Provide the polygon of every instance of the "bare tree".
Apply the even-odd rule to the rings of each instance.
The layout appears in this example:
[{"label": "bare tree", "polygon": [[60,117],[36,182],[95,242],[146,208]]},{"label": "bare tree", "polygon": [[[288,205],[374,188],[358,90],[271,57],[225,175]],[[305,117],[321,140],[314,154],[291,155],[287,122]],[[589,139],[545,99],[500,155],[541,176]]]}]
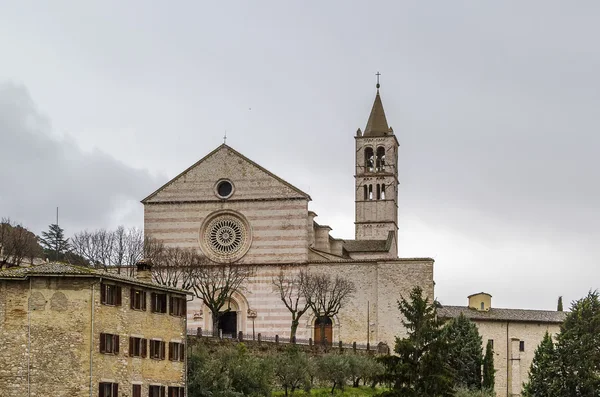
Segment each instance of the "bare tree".
[{"label": "bare tree", "polygon": [[192,250],[183,249],[176,247],[164,247],[160,242],[148,240],[147,245],[148,254],[145,257],[150,259],[153,265],[152,270],[152,281],[158,284],[176,288],[190,289],[193,276],[192,268],[196,265],[199,259],[197,254]]},{"label": "bare tree", "polygon": [[201,299],[211,312],[213,327],[213,333],[218,332],[220,318],[226,313],[232,311],[229,304],[234,293],[244,289],[243,283],[253,274],[253,269],[247,266],[242,265],[214,263],[205,257],[200,257],[196,266],[191,267],[191,277],[188,278],[188,284],[183,286],[184,288],[194,292],[195,296]]},{"label": "bare tree", "polygon": [[153,262],[152,273],[153,281],[158,284],[181,288],[193,292],[195,296],[203,301],[211,313],[214,333],[218,332],[220,319],[226,313],[231,311],[229,304],[233,294],[244,289],[243,283],[253,274],[253,268],[243,265],[215,263],[195,250],[176,247],[165,247],[160,241],[148,238],[145,242],[145,257]]},{"label": "bare tree", "polygon": [[9,266],[20,266],[27,257],[33,264],[33,258],[42,256],[43,252],[34,233],[19,224],[14,224],[9,218],[3,218],[0,224],[0,267]]},{"label": "bare tree", "polygon": [[282,270],[277,277],[272,279],[273,287],[279,294],[281,300],[290,312],[292,317],[290,336],[290,341],[295,338],[300,319],[305,312],[310,308],[308,300],[303,296],[306,291],[306,284],[309,279],[309,275],[305,270],[301,270],[297,273],[286,273]]},{"label": "bare tree", "polygon": [[[339,313],[340,309],[346,304],[354,294],[356,290],[354,283],[346,278],[336,275],[334,279],[330,274],[311,274],[307,276],[303,286],[303,294],[314,314],[316,318],[331,318]],[[321,320],[320,325],[321,342],[325,345],[325,323]]]},{"label": "bare tree", "polygon": [[104,229],[100,229],[90,232],[86,230],[75,234],[71,239],[71,243],[74,252],[89,262],[91,266],[105,270],[114,269],[120,274],[124,271],[128,276],[133,276],[135,271],[135,263],[142,258],[144,246],[143,232],[136,228],[126,229],[120,225],[116,230],[112,231]]}]

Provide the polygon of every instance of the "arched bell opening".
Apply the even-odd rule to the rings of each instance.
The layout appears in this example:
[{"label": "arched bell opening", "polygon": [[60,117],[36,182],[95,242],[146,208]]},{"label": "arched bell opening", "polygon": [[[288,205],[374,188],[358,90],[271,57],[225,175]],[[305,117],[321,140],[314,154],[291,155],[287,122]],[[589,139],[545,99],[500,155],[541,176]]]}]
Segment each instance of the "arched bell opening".
[{"label": "arched bell opening", "polygon": [[380,145],[377,149],[376,156],[376,167],[377,171],[384,171],[385,167],[385,148],[381,146]]},{"label": "arched bell opening", "polygon": [[375,164],[374,153],[373,148],[369,147],[367,147],[364,152],[365,158],[364,157],[365,163],[365,170],[368,172],[374,172],[375,170]]}]

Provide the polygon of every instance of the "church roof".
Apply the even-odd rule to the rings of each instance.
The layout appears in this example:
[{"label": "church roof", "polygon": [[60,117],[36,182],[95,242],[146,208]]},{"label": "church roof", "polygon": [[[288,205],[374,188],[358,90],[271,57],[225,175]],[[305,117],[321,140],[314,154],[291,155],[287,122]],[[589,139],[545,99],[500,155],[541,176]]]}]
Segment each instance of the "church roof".
[{"label": "church roof", "polygon": [[18,267],[2,270],[0,270],[0,279],[17,280],[23,280],[32,276],[81,277],[98,277],[105,279],[116,281],[120,281],[128,283],[161,290],[165,290],[185,294],[189,294],[189,292],[180,289],[168,287],[158,284],[119,274],[104,271],[92,268],[57,262],[50,262],[39,265],[28,267]]},{"label": "church roof", "polygon": [[364,132],[362,136],[377,136],[388,135],[391,133],[385,114],[380,95],[379,93],[379,89],[377,89],[376,97]]},{"label": "church roof", "polygon": [[387,252],[386,246],[387,240],[345,240],[344,245],[344,249],[349,252]]},{"label": "church roof", "polygon": [[506,321],[525,322],[548,323],[563,323],[567,313],[556,311],[533,310],[517,309],[491,308],[487,311],[481,311],[465,306],[443,306],[437,310],[439,319],[449,319],[459,317],[461,313],[466,317],[472,320],[485,321]]},{"label": "church roof", "polygon": [[390,231],[388,234],[388,238],[384,240],[344,240],[343,248],[349,253],[356,252],[387,252],[390,250],[393,240],[395,237],[394,233]]},{"label": "church roof", "polygon": [[148,196],[141,201],[144,204],[153,198],[159,193],[181,177],[183,176],[219,151],[224,149],[229,151],[243,160],[249,163],[274,179],[278,181],[300,195],[300,197],[305,198],[310,201],[311,197],[306,193],[283,179],[274,174],[265,168],[256,163],[237,151],[225,144],[222,144],[201,159],[173,178]]}]

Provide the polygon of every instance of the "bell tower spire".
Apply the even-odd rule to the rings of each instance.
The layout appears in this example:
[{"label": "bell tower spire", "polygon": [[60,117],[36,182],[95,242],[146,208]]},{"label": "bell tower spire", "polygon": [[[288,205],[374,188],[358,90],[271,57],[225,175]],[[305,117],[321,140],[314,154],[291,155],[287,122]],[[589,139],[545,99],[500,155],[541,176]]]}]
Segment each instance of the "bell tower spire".
[{"label": "bell tower spire", "polygon": [[364,133],[358,130],[355,139],[356,143],[355,200],[355,240],[387,240],[392,232],[397,245],[398,187],[398,142],[392,128],[388,125],[380,94],[380,79],[381,74],[377,72],[376,96],[367,123]]}]

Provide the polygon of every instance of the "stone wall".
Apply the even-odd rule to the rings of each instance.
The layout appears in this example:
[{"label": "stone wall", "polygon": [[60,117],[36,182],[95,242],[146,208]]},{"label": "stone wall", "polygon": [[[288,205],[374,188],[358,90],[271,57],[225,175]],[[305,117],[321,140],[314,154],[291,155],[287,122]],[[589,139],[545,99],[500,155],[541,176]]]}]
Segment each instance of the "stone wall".
[{"label": "stone wall", "polygon": [[[28,281],[0,281],[0,377],[0,396],[26,396],[30,387],[31,396],[89,396],[91,384],[93,397],[98,394],[98,383],[103,381],[119,383],[119,395],[123,397],[130,396],[132,390],[131,381],[139,381],[144,384],[143,395],[147,395],[148,383],[153,382],[169,385],[184,385],[184,363],[150,359],[132,358],[128,356],[128,335],[137,335],[147,338],[160,338],[166,341],[184,341],[185,319],[162,314],[154,314],[147,312],[135,312],[129,309],[129,287],[123,284],[122,307],[101,306],[97,280],[89,278],[57,277],[35,277]],[[101,331],[120,335],[120,353],[116,355],[99,354],[99,339]]]},{"label": "stone wall", "polygon": [[185,248],[199,249],[199,237],[200,229],[205,218],[215,211],[223,209],[233,210],[240,213],[247,219],[252,231],[252,244],[248,252],[238,263],[275,263],[306,262],[308,258],[308,235],[307,220],[308,204],[307,200],[263,201],[232,201],[226,202],[155,204],[145,204],[144,209],[144,226],[146,235],[160,240],[170,245]]},{"label": "stone wall", "polygon": [[[522,389],[522,383],[527,381],[529,371],[535,350],[543,338],[546,331],[555,336],[560,330],[559,324],[523,322],[489,321],[473,320],[476,324],[482,337],[483,346],[484,350],[488,340],[492,339],[494,344],[495,388],[497,396],[519,396]],[[519,344],[521,340],[525,344],[523,353],[519,351]]]},{"label": "stone wall", "polygon": [[[384,342],[393,347],[394,337],[405,333],[397,303],[401,296],[407,296],[415,285],[421,286],[428,297],[433,298],[433,260],[400,260],[394,261],[353,263],[345,262],[341,263],[331,262],[302,265],[275,266],[271,265],[256,266],[256,274],[247,281],[245,290],[234,296],[236,310],[238,310],[238,330],[246,334],[252,334],[253,321],[248,315],[248,308],[257,314],[254,320],[254,332],[269,336],[289,337],[291,315],[282,302],[272,283],[272,279],[282,271],[292,275],[302,269],[307,269],[312,272],[343,276],[354,282],[357,288],[356,294],[333,320],[333,341],[348,343],[356,342],[362,344]],[[209,311],[196,297],[188,306],[188,327],[192,329],[199,327],[205,330],[213,329]],[[296,338],[305,339],[313,337],[315,316],[309,310],[301,319]]]}]

